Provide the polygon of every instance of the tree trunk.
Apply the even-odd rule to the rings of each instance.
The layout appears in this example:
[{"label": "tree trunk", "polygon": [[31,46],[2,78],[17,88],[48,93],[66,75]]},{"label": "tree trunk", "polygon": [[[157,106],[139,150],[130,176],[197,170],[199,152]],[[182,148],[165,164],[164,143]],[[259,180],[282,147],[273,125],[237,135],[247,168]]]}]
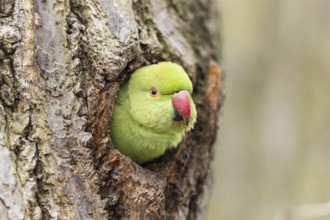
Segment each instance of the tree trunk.
[{"label": "tree trunk", "polygon": [[[184,1],[155,0],[0,0],[0,219],[187,219],[200,219],[205,202],[212,157],[212,148],[217,128],[217,113],[222,101],[221,72],[216,62],[215,35],[210,34],[215,5],[209,0]],[[108,126],[116,94],[120,86],[137,67],[166,60],[181,64],[189,74],[194,84],[194,99],[197,106],[198,120],[194,130],[188,133],[178,148],[168,152],[162,157],[142,167],[133,162],[112,147]]]}]

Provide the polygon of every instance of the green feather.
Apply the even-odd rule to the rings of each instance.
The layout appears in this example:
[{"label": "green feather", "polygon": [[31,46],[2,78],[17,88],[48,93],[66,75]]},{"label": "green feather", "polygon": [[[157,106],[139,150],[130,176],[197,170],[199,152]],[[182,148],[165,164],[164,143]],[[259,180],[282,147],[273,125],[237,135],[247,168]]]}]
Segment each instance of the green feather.
[{"label": "green feather", "polygon": [[[140,164],[150,161],[162,155],[166,150],[177,146],[181,140],[186,130],[192,129],[196,121],[197,115],[195,104],[190,96],[191,108],[191,117],[187,127],[183,121],[174,121],[174,109],[172,103],[172,96],[176,91],[186,90],[191,94],[193,89],[192,84],[188,76],[181,66],[170,62],[162,62],[160,63],[143,67],[136,70],[132,75],[130,80],[121,87],[116,101],[110,126],[110,133],[114,146],[122,153],[130,157],[136,162]],[[151,97],[150,91],[151,88],[157,88],[157,97]]]}]

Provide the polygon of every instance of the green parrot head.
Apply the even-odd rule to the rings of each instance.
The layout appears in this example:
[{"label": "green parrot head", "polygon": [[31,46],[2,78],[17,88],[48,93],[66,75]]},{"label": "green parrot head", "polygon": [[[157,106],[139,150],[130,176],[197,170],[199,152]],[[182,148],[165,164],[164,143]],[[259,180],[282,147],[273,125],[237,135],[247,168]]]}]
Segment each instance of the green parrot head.
[{"label": "green parrot head", "polygon": [[163,62],[155,64],[137,69],[132,75],[129,81],[122,86],[118,94],[114,108],[113,115],[110,125],[110,131],[112,140],[115,147],[122,153],[130,157],[136,162],[140,164],[150,161],[162,155],[167,149],[176,147],[181,140],[186,130],[192,129],[196,121],[197,114],[195,105],[191,97],[192,90],[192,84],[188,76],[181,66],[170,62]]},{"label": "green parrot head", "polygon": [[193,89],[192,83],[187,74],[181,66],[170,62],[162,62],[160,63],[143,67],[134,72],[129,82],[128,89],[129,101],[130,107],[129,111],[132,118],[142,126],[146,128],[152,129],[156,132],[167,132],[171,130],[178,132],[192,129],[196,120],[197,115],[195,105],[191,97]]}]

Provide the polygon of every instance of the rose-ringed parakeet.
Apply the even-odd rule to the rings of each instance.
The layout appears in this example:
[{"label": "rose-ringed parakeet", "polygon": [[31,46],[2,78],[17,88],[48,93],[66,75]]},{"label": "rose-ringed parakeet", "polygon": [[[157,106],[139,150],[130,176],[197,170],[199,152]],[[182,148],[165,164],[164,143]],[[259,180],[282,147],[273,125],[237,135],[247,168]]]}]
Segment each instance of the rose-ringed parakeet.
[{"label": "rose-ringed parakeet", "polygon": [[193,128],[196,121],[197,115],[196,108],[191,96],[193,88],[192,83],[187,74],[180,65],[169,62],[162,62],[160,63],[142,67],[136,70],[132,75],[129,81],[122,85],[115,103],[112,119],[110,125],[110,133],[114,146],[122,153],[128,156],[136,162],[140,164],[150,161],[162,155],[166,150],[177,146],[182,139],[185,132]]}]

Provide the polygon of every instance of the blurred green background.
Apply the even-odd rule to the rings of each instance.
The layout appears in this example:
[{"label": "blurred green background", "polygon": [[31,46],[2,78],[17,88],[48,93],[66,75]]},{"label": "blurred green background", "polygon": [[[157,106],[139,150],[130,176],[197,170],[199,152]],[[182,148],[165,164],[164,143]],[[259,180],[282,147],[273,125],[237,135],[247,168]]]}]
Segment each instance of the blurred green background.
[{"label": "blurred green background", "polygon": [[[274,220],[303,219],[301,218],[274,218],[276,214],[292,208],[315,203],[326,203],[330,201],[330,35],[330,0],[279,0],[275,1],[249,0],[220,0],[221,19],[220,23],[222,38],[222,66],[225,72],[225,81],[226,97],[219,123],[220,130],[215,148],[215,159],[213,163],[213,186],[210,192],[210,199],[206,219],[211,220]],[[330,215],[314,218],[303,218],[309,220],[330,220]]]}]

